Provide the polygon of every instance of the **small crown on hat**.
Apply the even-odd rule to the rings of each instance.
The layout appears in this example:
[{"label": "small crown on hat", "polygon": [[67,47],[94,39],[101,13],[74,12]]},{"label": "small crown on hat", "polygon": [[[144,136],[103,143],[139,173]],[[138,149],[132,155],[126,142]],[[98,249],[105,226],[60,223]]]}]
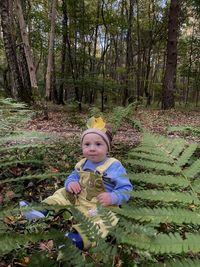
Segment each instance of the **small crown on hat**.
[{"label": "small crown on hat", "polygon": [[87,127],[90,128],[94,128],[99,130],[105,133],[106,133],[107,130],[105,126],[106,126],[106,124],[102,118],[100,117],[96,118],[94,117],[90,117],[92,118],[88,119],[87,123]]}]

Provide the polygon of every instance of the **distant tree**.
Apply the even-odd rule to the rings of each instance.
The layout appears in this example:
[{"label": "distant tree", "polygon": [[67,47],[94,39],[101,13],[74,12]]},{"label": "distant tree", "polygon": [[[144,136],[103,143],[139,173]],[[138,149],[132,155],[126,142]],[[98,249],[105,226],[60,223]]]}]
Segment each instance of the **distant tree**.
[{"label": "distant tree", "polygon": [[3,36],[6,57],[10,74],[10,82],[9,80],[11,91],[11,95],[18,98],[23,101],[27,103],[31,103],[31,95],[26,89],[23,84],[23,82],[19,67],[16,50],[16,45],[15,40],[13,34],[13,30],[12,26],[13,26],[11,15],[11,8],[10,3],[12,2],[5,0],[1,0],[0,3],[0,7],[1,21]]},{"label": "distant tree", "polygon": [[175,80],[177,61],[177,44],[179,25],[179,15],[181,7],[181,0],[171,0],[169,11],[168,24],[168,30],[167,51],[167,56],[165,70],[163,83],[162,102],[162,108],[165,109],[169,109],[174,107],[175,105],[174,92],[175,84]]},{"label": "distant tree", "polygon": [[30,78],[31,86],[31,95],[33,102],[38,101],[39,99],[39,94],[36,76],[35,68],[32,57],[31,52],[31,50],[29,42],[28,34],[27,30],[27,26],[25,22],[21,4],[21,0],[16,0],[16,11],[19,23],[21,36],[23,42],[23,46],[25,55],[26,61],[28,68]]},{"label": "distant tree", "polygon": [[[50,98],[51,93],[53,93],[53,92],[55,88],[53,88],[53,90],[51,90],[52,86],[51,82],[53,81],[52,76],[55,75],[55,71],[53,70],[54,62],[54,50],[55,32],[55,28],[56,10],[56,6],[57,0],[52,0],[51,3],[51,10],[50,15],[51,27],[49,35],[49,39],[48,54],[47,64],[46,77],[46,89],[45,98],[47,102]],[[55,97],[55,94],[54,95]]]}]

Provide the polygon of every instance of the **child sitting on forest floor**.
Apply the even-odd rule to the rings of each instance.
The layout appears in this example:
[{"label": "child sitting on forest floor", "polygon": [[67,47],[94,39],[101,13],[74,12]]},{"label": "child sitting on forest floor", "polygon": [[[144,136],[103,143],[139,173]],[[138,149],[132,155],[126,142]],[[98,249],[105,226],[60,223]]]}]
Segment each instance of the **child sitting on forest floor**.
[{"label": "child sitting on forest floor", "polygon": [[[53,195],[46,198],[43,202],[50,205],[73,205],[87,217],[92,218],[93,222],[98,225],[102,238],[106,237],[108,233],[108,226],[105,225],[98,213],[97,205],[99,204],[105,207],[113,205],[118,206],[123,202],[129,200],[129,196],[126,192],[131,191],[133,186],[126,175],[126,171],[121,162],[114,158],[110,158],[108,154],[111,148],[112,136],[111,130],[101,118],[96,118],[92,117],[87,124],[88,129],[83,132],[81,136],[81,147],[84,158],[77,163],[73,172],[69,175],[64,184],[64,188],[57,190]],[[80,249],[86,249],[95,245],[95,243],[91,243],[87,237],[82,233],[80,225],[77,224],[72,227],[77,231],[66,235]],[[36,211],[25,212],[24,215],[27,219],[41,218],[45,216],[42,212]],[[113,214],[112,226],[115,226],[119,219]]]}]

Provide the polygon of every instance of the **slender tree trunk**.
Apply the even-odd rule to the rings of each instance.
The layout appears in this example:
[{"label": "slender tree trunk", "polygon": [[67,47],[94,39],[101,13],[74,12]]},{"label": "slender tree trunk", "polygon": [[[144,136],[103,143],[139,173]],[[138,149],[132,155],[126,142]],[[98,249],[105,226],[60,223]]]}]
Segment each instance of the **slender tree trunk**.
[{"label": "slender tree trunk", "polygon": [[137,10],[137,72],[136,76],[137,75],[136,79],[137,83],[136,82],[137,88],[137,100],[139,100],[141,96],[142,98],[143,96],[143,91],[141,87],[141,71],[142,67],[141,60],[142,56],[141,55],[141,45],[140,28],[140,21],[139,12],[140,12],[139,8],[139,4],[138,0],[136,0]]},{"label": "slender tree trunk", "polygon": [[64,91],[64,86],[65,74],[66,56],[66,49],[67,31],[67,15],[66,11],[67,9],[66,4],[66,0],[62,0],[62,11],[63,15],[62,26],[62,39],[61,56],[61,72],[60,74],[61,80],[59,88],[58,97],[58,104],[64,105],[64,99],[63,101]]},{"label": "slender tree trunk", "polygon": [[133,10],[133,0],[129,0],[129,5],[128,22],[128,26],[126,40],[126,46],[127,44],[126,53],[126,82],[123,94],[122,105],[125,106],[127,102],[128,97],[129,85],[130,74],[131,74],[132,60],[133,55],[132,50],[132,28]]},{"label": "slender tree trunk", "polygon": [[21,36],[23,43],[25,55],[28,67],[31,84],[32,93],[33,97],[33,102],[35,102],[35,100],[39,100],[39,94],[36,76],[35,72],[35,68],[33,62],[31,54],[31,50],[28,38],[27,27],[25,23],[23,14],[20,0],[16,0],[16,8],[19,24],[20,28]]},{"label": "slender tree trunk", "polygon": [[186,90],[185,105],[186,107],[188,103],[189,92],[190,82],[191,69],[192,65],[192,61],[193,47],[194,31],[194,26],[193,24],[192,33],[192,37],[190,45],[189,58],[189,62],[187,74],[187,79]]},{"label": "slender tree trunk", "polygon": [[169,109],[174,107],[175,106],[174,93],[174,78],[176,73],[177,57],[177,41],[178,37],[179,21],[179,15],[181,7],[181,0],[171,0],[169,12],[168,23],[168,31],[167,52],[167,57],[165,70],[163,87],[162,104],[162,108],[165,109]]},{"label": "slender tree trunk", "polygon": [[55,27],[56,9],[56,0],[52,0],[51,3],[51,16],[50,14],[51,27],[49,37],[48,55],[47,67],[46,76],[46,85],[45,98],[47,102],[50,98],[51,86],[51,80],[53,69],[53,65],[54,47],[55,31]]}]

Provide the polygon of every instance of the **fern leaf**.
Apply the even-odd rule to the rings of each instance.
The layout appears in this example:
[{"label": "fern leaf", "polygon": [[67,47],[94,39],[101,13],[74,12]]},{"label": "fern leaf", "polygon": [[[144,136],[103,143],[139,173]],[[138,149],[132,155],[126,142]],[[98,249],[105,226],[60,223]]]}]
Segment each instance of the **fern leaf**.
[{"label": "fern leaf", "polygon": [[200,128],[189,126],[176,126],[172,127],[169,127],[168,130],[170,132],[178,132],[189,133],[199,135],[200,133]]},{"label": "fern leaf", "polygon": [[183,223],[187,224],[191,224],[200,225],[200,213],[195,212],[181,208],[166,208],[162,207],[164,208],[153,208],[155,209],[147,208],[121,208],[123,209],[114,208],[112,209],[114,212],[127,218],[133,219],[142,222],[160,223],[170,223],[183,224]]},{"label": "fern leaf", "polygon": [[4,234],[0,234],[0,255],[2,256],[17,248],[21,248],[20,247],[25,245],[29,242],[35,243],[39,241],[40,240],[47,240],[53,238],[54,238],[60,234],[57,232],[50,232],[48,233],[38,233],[23,235],[15,233],[11,233],[7,234],[3,233]]},{"label": "fern leaf", "polygon": [[129,153],[129,157],[134,159],[135,158],[147,159],[147,160],[160,162],[165,163],[174,163],[174,162],[169,156],[168,158],[164,155],[165,156],[161,155],[163,156],[159,155],[154,155],[145,153],[131,152]]},{"label": "fern leaf", "polygon": [[174,166],[167,164],[163,163],[155,162],[144,160],[138,160],[128,159],[127,162],[128,163],[132,166],[135,166],[133,165],[144,167],[146,169],[153,169],[161,171],[166,171],[172,173],[181,173],[181,169],[177,166],[176,165]]},{"label": "fern leaf", "polygon": [[175,185],[184,188],[188,187],[190,184],[190,182],[184,178],[180,176],[164,175],[157,175],[153,173],[130,173],[129,176],[130,180],[137,183],[139,182],[142,183],[158,185],[169,185],[167,186]]},{"label": "fern leaf", "polygon": [[19,142],[22,144],[23,143],[29,143],[34,141],[34,144],[37,141],[44,141],[56,136],[52,134],[46,134],[37,132],[33,132],[17,131],[16,132],[12,132],[12,135],[6,136],[1,138],[0,140],[0,144],[10,143],[14,143]]},{"label": "fern leaf", "polygon": [[136,198],[138,198],[153,201],[173,202],[177,202],[186,204],[190,204],[194,203],[195,204],[199,204],[199,201],[197,197],[191,192],[192,193],[186,192],[178,192],[167,190],[168,191],[152,190],[140,190],[132,192],[131,191],[130,195]]},{"label": "fern leaf", "polygon": [[175,159],[184,151],[185,147],[185,141],[181,139],[177,141],[178,142],[174,144],[174,148],[171,154],[171,156]]},{"label": "fern leaf", "polygon": [[200,193],[200,181],[199,176],[194,182],[192,185],[194,190],[196,191],[194,192]]},{"label": "fern leaf", "polygon": [[23,165],[32,164],[37,166],[40,165],[44,165],[44,162],[39,160],[35,160],[33,159],[31,160],[22,160],[24,161],[19,160],[7,162],[2,162],[1,160],[0,164],[0,168],[6,168],[11,166],[15,166],[19,164]]},{"label": "fern leaf", "polygon": [[197,148],[199,146],[195,143],[190,144],[187,148],[186,148],[178,159],[176,163],[176,165],[177,163],[179,167],[180,165],[180,167],[185,165],[191,157]]},{"label": "fern leaf", "polygon": [[169,235],[165,234],[160,234],[154,237],[151,237],[143,235],[139,236],[135,233],[134,232],[128,235],[121,233],[121,243],[126,244],[128,244],[137,248],[150,251],[151,253],[160,254],[164,254],[169,253],[178,254],[191,252],[196,253],[200,252],[200,235],[194,234],[188,234],[186,235],[186,239],[183,240],[180,234],[176,233],[172,234],[173,233],[169,233]]},{"label": "fern leaf", "polygon": [[45,144],[28,144],[22,145],[18,144],[18,145],[9,146],[2,148],[0,148],[0,153],[9,152],[9,153],[16,150],[22,150],[27,149],[38,148],[38,149],[45,146],[43,145]]},{"label": "fern leaf", "polygon": [[147,146],[141,145],[135,148],[134,149],[133,151],[137,152],[141,152],[139,153],[143,152],[147,154],[150,154],[159,156],[159,155],[163,157],[164,154],[163,151],[155,149],[155,146]]},{"label": "fern leaf", "polygon": [[183,171],[184,175],[187,177],[191,178],[195,178],[196,175],[200,173],[200,159],[197,159],[192,165]]},{"label": "fern leaf", "polygon": [[187,258],[183,259],[173,259],[166,261],[163,263],[158,263],[153,266],[155,267],[199,267],[200,265],[200,260],[198,259],[194,259]]},{"label": "fern leaf", "polygon": [[52,173],[47,172],[45,173],[34,175],[29,175],[25,176],[25,175],[20,177],[14,178],[5,179],[1,181],[0,180],[0,184],[7,183],[15,181],[15,182],[20,181],[26,180],[39,179],[39,180],[48,179],[54,177],[62,177],[60,176],[66,177],[66,173],[54,173],[56,172]]}]

